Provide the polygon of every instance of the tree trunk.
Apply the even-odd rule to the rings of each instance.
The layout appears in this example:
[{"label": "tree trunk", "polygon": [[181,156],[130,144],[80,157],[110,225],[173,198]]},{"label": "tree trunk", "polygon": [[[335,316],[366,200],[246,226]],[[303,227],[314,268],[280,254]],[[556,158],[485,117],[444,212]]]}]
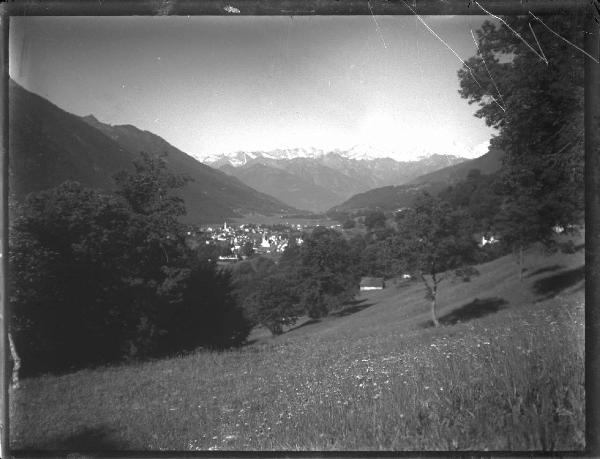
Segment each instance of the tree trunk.
[{"label": "tree trunk", "polygon": [[432,290],[431,312],[432,316],[432,320],[435,327],[439,327],[439,322],[437,318],[436,312],[437,298],[437,284],[436,282],[435,277],[433,278],[434,282]]},{"label": "tree trunk", "polygon": [[15,389],[19,388],[20,384],[19,383],[19,372],[21,365],[21,361],[17,353],[15,345],[11,334],[9,332],[8,336],[11,355],[13,362],[12,376],[11,383],[11,387]]}]

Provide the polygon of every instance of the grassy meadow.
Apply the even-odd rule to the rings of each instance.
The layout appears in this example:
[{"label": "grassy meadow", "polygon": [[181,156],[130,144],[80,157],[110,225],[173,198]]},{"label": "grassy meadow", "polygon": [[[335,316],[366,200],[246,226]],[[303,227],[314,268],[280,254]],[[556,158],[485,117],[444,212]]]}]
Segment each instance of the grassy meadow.
[{"label": "grassy meadow", "polygon": [[363,294],[341,311],[320,321],[304,321],[277,338],[257,329],[246,347],[228,352],[200,351],[167,359],[91,369],[63,375],[49,375],[22,380],[21,388],[10,393],[11,424],[10,433],[12,449],[59,450],[422,450],[578,450],[585,448],[584,339],[584,283],[583,248],[573,254],[546,255],[534,249],[528,254],[526,275],[520,283],[514,257],[507,256],[479,266],[480,275],[467,282],[448,279],[440,285],[439,310],[441,328],[430,327],[428,306],[421,283],[390,284],[385,290]]}]

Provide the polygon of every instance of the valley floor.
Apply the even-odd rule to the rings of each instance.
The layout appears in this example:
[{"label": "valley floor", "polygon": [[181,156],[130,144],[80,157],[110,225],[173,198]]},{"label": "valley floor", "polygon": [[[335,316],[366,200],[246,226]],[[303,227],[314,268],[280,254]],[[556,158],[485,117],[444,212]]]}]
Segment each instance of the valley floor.
[{"label": "valley floor", "polygon": [[227,352],[199,352],[175,358],[80,371],[72,374],[24,379],[21,389],[11,392],[11,445],[13,449],[108,450],[579,450],[585,448],[584,339],[584,284],[583,249],[571,255],[530,253],[525,278],[520,283],[514,258],[508,256],[480,266],[481,275],[468,282],[446,281],[440,288],[440,328],[429,327],[428,305],[421,284],[414,283],[364,295],[338,313],[319,322],[309,321],[276,338],[256,335],[255,342],[241,349]]}]

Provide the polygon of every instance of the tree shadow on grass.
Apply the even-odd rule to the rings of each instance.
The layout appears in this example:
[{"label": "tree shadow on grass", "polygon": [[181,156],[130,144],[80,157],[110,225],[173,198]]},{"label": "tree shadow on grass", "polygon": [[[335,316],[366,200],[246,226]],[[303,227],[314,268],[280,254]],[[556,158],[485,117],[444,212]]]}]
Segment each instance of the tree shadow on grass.
[{"label": "tree shadow on grass", "polygon": [[26,446],[24,450],[34,450],[86,452],[105,451],[120,451],[128,448],[122,440],[116,439],[114,434],[117,429],[101,426],[91,427],[83,428],[71,435],[52,438],[41,444],[33,446]]},{"label": "tree shadow on grass", "polygon": [[356,313],[376,304],[374,303],[366,303],[367,299],[362,299],[358,300],[353,300],[348,302],[343,309],[329,314],[334,317],[342,317]]},{"label": "tree shadow on grass", "polygon": [[585,265],[580,266],[580,267],[564,271],[551,276],[546,277],[535,282],[532,287],[535,293],[543,296],[544,299],[552,297],[566,289],[573,286],[585,278]]},{"label": "tree shadow on grass", "polygon": [[309,319],[309,320],[299,325],[290,327],[287,331],[288,332],[290,331],[299,329],[303,327],[315,324],[320,322],[320,319]]},{"label": "tree shadow on grass", "polygon": [[526,277],[530,277],[544,273],[557,271],[558,270],[564,268],[564,265],[556,264],[553,265],[544,267],[543,267],[532,272],[527,275]]},{"label": "tree shadow on grass", "polygon": [[[438,320],[441,325],[453,325],[464,322],[483,317],[497,312],[505,306],[508,302],[502,298],[496,297],[490,297],[492,298],[476,299],[469,303],[442,316]],[[422,324],[423,328],[433,327],[433,321],[429,320]]]}]

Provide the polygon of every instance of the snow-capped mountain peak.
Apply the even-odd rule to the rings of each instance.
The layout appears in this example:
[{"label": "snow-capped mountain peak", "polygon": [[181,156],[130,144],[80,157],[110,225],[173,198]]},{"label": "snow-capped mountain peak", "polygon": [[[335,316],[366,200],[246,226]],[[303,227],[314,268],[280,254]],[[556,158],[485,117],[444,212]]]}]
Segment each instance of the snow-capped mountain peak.
[{"label": "snow-capped mountain peak", "polygon": [[225,165],[236,167],[241,167],[257,163],[297,160],[302,158],[315,160],[336,157],[352,162],[356,161],[365,162],[370,162],[384,159],[399,162],[419,162],[432,157],[442,157],[464,159],[481,156],[481,153],[454,142],[446,146],[443,151],[433,151],[418,147],[401,152],[390,152],[367,144],[358,144],[346,150],[338,149],[327,151],[316,148],[296,148],[278,149],[266,151],[238,151],[206,156],[200,159],[203,163],[216,167],[221,167]]}]

